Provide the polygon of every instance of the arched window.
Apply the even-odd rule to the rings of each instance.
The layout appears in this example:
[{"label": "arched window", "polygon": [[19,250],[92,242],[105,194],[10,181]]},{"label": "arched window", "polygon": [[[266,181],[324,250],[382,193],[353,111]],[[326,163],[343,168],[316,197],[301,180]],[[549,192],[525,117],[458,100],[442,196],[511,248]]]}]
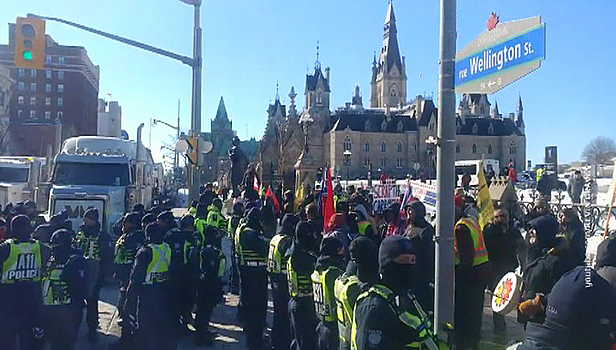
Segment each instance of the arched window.
[{"label": "arched window", "polygon": [[473,134],[477,134],[478,132],[478,127],[476,123],[473,125],[472,132]]},{"label": "arched window", "polygon": [[517,153],[517,149],[516,145],[514,141],[512,141],[510,145],[510,154],[515,155]]},{"label": "arched window", "polygon": [[399,121],[397,125],[397,130],[398,132],[402,132],[403,130],[403,125],[402,121]]},{"label": "arched window", "polygon": [[402,152],[402,142],[400,141],[398,141],[396,147],[397,152]]},{"label": "arched window", "polygon": [[431,122],[429,125],[429,129],[430,131],[434,131],[435,124],[433,123],[435,122]]},{"label": "arched window", "polygon": [[364,145],[364,148],[365,152],[369,152],[370,150],[370,145],[369,141],[366,141]]},{"label": "arched window", "polygon": [[369,120],[367,122],[366,120],[365,127],[365,131],[371,131],[371,124]]},{"label": "arched window", "polygon": [[386,152],[387,146],[385,141],[381,141],[381,152]]},{"label": "arched window", "polygon": [[364,164],[367,168],[370,164],[370,159],[367,157],[366,156],[364,160]]},{"label": "arched window", "polygon": [[388,158],[385,157],[381,158],[381,167],[383,167],[383,168],[387,166],[387,159]]},{"label": "arched window", "polygon": [[351,150],[352,142],[351,144],[351,139],[347,136],[344,141],[343,146],[344,151]]},{"label": "arched window", "polygon": [[395,97],[396,95],[396,93],[395,88],[392,88],[390,92],[390,96]]},{"label": "arched window", "polygon": [[316,100],[317,104],[322,104],[322,93],[319,91],[318,90]]},{"label": "arched window", "polygon": [[458,153],[460,153],[460,145],[458,144],[456,144],[455,152]]},{"label": "arched window", "polygon": [[490,143],[488,146],[488,154],[492,154],[493,148],[492,150],[492,146]]},{"label": "arched window", "polygon": [[398,156],[396,163],[396,168],[400,169],[401,168],[403,167],[403,159],[399,157]]},{"label": "arched window", "polygon": [[488,128],[488,134],[491,135],[494,133],[494,128],[492,123],[491,122]]},{"label": "arched window", "polygon": [[477,153],[477,148],[476,144],[473,144],[472,147],[472,153],[475,154]]},{"label": "arched window", "polygon": [[386,120],[383,120],[382,124],[381,122],[381,129],[382,131],[386,131],[387,127],[387,123]]}]

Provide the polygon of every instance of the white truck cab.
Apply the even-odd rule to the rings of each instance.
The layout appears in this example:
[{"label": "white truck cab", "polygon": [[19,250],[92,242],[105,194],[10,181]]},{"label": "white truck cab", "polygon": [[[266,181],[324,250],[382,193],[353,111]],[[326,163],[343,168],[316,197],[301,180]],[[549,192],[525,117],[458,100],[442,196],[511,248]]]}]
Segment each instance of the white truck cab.
[{"label": "white truck cab", "polygon": [[45,158],[4,156],[0,158],[0,205],[4,206],[9,203],[15,204],[19,202],[24,202],[28,200],[36,200],[36,193],[38,185],[44,180],[44,168],[46,164]]}]

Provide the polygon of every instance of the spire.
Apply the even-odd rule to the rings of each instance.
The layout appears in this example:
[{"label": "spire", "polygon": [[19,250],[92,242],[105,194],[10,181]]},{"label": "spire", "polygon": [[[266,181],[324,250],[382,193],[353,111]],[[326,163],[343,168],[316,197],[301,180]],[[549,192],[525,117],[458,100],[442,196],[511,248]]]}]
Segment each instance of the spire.
[{"label": "spire", "polygon": [[290,99],[289,112],[289,118],[293,117],[294,118],[296,119],[297,114],[295,102],[295,99],[297,95],[295,92],[294,88],[292,85],[289,95],[288,95]]},{"label": "spire", "polygon": [[355,87],[354,96],[353,94],[351,105],[359,107],[363,107],[362,96],[361,94],[359,85],[357,84]]},{"label": "spire", "polygon": [[320,49],[319,45],[319,41],[317,41],[316,52],[315,70],[320,70],[321,66],[321,64],[319,60],[319,49]]},{"label": "spire", "polygon": [[384,66],[386,72],[390,72],[393,67],[396,66],[401,74],[404,74],[403,66],[397,39],[397,34],[396,21],[393,8],[393,3],[389,2],[388,9],[384,26],[384,40],[380,58],[379,64]]},{"label": "spire", "polygon": [[519,93],[519,99],[517,104],[516,111],[523,111],[522,100],[521,101],[521,96]]},{"label": "spire", "polygon": [[495,101],[495,106],[492,110],[492,118],[499,118],[500,116],[499,110],[498,108],[498,104],[496,100]]},{"label": "spire", "polygon": [[275,99],[276,101],[280,101],[279,90],[278,80],[276,83],[276,92]]},{"label": "spire", "polygon": [[216,121],[228,121],[228,117],[224,101],[223,97],[221,96],[217,111],[215,118]]}]

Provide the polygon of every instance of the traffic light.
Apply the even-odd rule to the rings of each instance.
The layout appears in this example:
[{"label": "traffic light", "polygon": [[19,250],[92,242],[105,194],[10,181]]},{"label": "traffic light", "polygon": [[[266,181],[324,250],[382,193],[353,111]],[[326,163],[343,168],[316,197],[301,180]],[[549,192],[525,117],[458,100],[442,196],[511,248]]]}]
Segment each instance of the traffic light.
[{"label": "traffic light", "polygon": [[16,23],[16,35],[14,61],[15,66],[24,68],[37,69],[44,69],[45,57],[45,21],[37,18],[28,18],[18,17]]},{"label": "traffic light", "polygon": [[189,148],[186,152],[187,159],[188,159],[190,163],[194,165],[197,164],[198,160],[198,154],[197,150],[198,146],[198,138],[196,137],[190,137],[185,140],[188,144]]}]

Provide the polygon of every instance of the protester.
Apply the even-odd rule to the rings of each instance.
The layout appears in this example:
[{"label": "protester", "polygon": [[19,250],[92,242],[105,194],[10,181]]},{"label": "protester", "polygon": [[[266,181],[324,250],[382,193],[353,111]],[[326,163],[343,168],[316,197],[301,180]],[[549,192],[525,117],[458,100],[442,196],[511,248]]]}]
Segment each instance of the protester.
[{"label": "protester", "polygon": [[567,191],[571,199],[572,203],[577,204],[581,203],[581,196],[583,189],[585,185],[585,181],[580,171],[576,170],[574,173],[574,176],[569,179],[569,182],[567,187]]},{"label": "protester", "polygon": [[400,218],[400,203],[391,203],[384,211],[385,223],[379,227],[379,233],[382,240],[387,236],[396,235],[402,235],[404,232],[405,223],[404,219]]},{"label": "protester", "polygon": [[[525,257],[525,243],[520,231],[516,228],[509,225],[509,220],[507,212],[503,209],[495,209],[493,220],[484,227],[483,232],[484,239],[490,262],[492,265],[493,273],[490,287],[493,292],[503,275],[516,270]],[[493,311],[493,316],[494,332],[501,335],[505,333],[506,329],[505,317]]]},{"label": "protester", "polygon": [[565,208],[559,213],[558,220],[560,227],[560,233],[566,236],[569,241],[569,248],[572,260],[575,266],[583,266],[586,259],[586,239],[584,227],[578,216],[577,212],[572,208]]},{"label": "protester", "polygon": [[348,249],[348,246],[351,240],[350,235],[350,230],[347,224],[346,219],[346,215],[342,213],[335,213],[330,219],[329,224],[328,222],[326,233],[323,237],[332,237],[340,241],[345,249]]},{"label": "protester", "polygon": [[556,218],[549,210],[547,202],[542,198],[537,198],[535,202],[535,206],[527,217],[528,226],[526,240],[528,245],[527,262],[530,262],[543,255],[543,251],[552,247],[554,242],[555,237],[559,229],[559,225]]},{"label": "protester", "polygon": [[598,274],[611,284],[616,290],[616,236],[611,234],[607,239],[600,243],[597,249],[597,253],[595,263],[596,263],[595,268]]},{"label": "protester", "polygon": [[405,208],[406,214],[406,218],[408,225],[404,232],[404,236],[410,239],[416,251],[416,257],[414,283],[414,292],[423,308],[428,311],[432,311],[434,303],[434,284],[435,262],[434,227],[425,220],[426,210],[422,202],[416,200],[409,203]]}]

